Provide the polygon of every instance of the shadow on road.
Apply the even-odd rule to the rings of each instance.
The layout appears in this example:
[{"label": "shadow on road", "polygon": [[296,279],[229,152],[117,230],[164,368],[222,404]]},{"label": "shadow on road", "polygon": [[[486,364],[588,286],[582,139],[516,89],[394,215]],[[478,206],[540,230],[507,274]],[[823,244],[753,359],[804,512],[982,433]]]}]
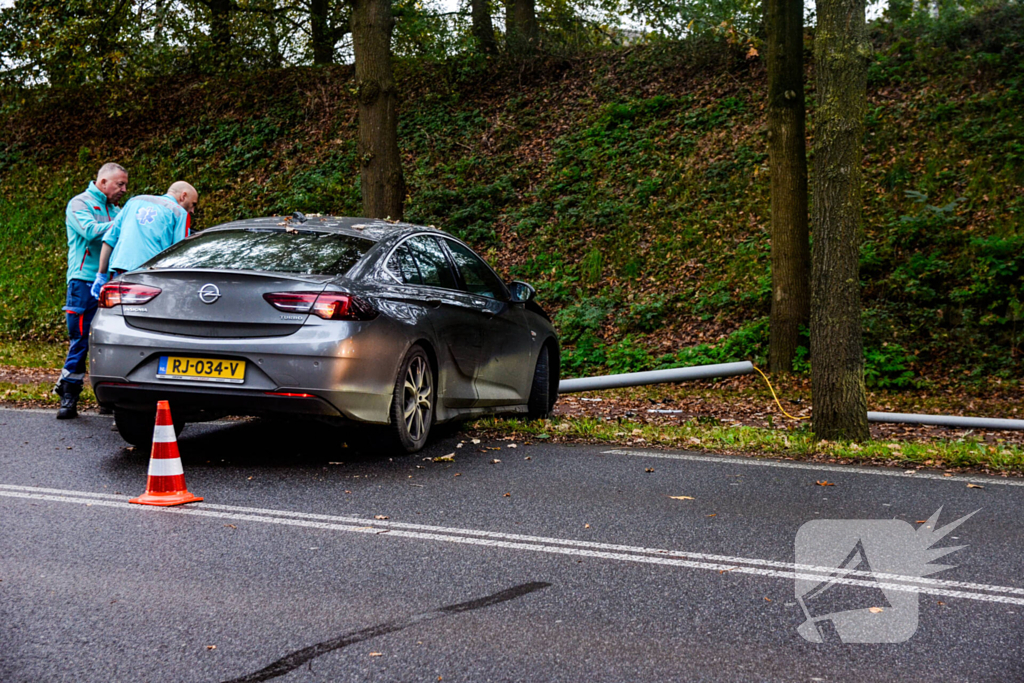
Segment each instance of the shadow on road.
[{"label": "shadow on road", "polygon": [[[429,452],[455,441],[456,437],[449,434],[431,441],[423,452],[410,455],[385,454],[371,445],[360,447],[346,445],[346,437],[353,433],[347,429],[309,420],[251,419],[228,423],[190,425],[178,437],[179,450],[184,466],[190,466],[296,468],[313,468],[343,462],[347,465],[372,465],[380,463],[417,460]],[[122,464],[147,462],[150,449],[129,449],[126,445],[119,453]]]}]

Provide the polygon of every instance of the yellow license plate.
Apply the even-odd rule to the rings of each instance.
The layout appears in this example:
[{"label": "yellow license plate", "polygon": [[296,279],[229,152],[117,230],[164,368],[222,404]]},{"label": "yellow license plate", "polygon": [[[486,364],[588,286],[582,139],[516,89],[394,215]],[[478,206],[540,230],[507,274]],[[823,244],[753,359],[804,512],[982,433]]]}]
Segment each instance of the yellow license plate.
[{"label": "yellow license plate", "polygon": [[244,383],[245,361],[171,356],[161,356],[156,378],[165,379],[192,380],[231,383]]}]

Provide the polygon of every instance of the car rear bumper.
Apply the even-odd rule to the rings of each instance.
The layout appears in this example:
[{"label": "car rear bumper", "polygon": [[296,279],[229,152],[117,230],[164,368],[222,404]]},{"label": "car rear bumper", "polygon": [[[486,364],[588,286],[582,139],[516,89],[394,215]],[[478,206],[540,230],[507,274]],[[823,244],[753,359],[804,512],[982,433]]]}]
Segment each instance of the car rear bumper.
[{"label": "car rear bumper", "polygon": [[[129,326],[123,317],[101,309],[93,323],[90,342],[90,377],[100,405],[150,410],[157,400],[169,400],[180,405],[175,414],[214,415],[256,415],[276,413],[346,418],[356,422],[387,424],[396,368],[394,359],[404,357],[403,336],[390,329],[387,321],[353,324],[344,322],[305,326],[288,337],[236,339],[200,339],[143,330]],[[163,355],[169,355],[246,361],[244,385],[158,378],[157,368]]]},{"label": "car rear bumper", "polygon": [[158,400],[166,400],[170,402],[172,413],[176,418],[185,421],[197,421],[215,419],[224,415],[241,414],[245,415],[288,414],[344,419],[343,413],[328,401],[316,395],[291,392],[289,396],[281,393],[228,390],[204,386],[200,388],[157,386],[106,381],[93,377],[93,388],[98,401],[102,406],[150,412]]}]

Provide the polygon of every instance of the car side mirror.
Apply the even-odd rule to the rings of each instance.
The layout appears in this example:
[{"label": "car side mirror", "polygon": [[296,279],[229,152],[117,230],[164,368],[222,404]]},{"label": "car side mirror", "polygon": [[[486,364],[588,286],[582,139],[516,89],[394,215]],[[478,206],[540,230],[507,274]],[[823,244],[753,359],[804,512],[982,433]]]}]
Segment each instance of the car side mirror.
[{"label": "car side mirror", "polygon": [[513,281],[509,286],[512,303],[525,303],[533,299],[536,295],[536,291],[534,287],[527,283],[520,281]]}]

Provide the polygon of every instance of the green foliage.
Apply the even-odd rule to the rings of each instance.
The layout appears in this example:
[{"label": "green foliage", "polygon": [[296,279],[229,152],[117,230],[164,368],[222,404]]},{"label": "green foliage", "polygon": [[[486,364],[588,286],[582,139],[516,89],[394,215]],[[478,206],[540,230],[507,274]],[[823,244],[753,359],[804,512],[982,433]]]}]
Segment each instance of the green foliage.
[{"label": "green foliage", "polygon": [[598,335],[608,318],[613,306],[609,299],[600,297],[582,299],[577,303],[562,308],[554,317],[554,323],[563,342],[567,347],[562,356],[562,367],[571,374],[603,366],[607,358],[604,346]]},{"label": "green foliage", "polygon": [[619,325],[625,329],[643,333],[655,332],[662,326],[669,311],[669,301],[666,295],[654,294],[650,297],[630,305],[627,314]]},{"label": "green foliage", "polygon": [[686,348],[671,354],[662,355],[658,360],[658,368],[670,368],[723,363],[747,360],[761,364],[765,364],[768,347],[768,318],[762,318],[745,325],[716,344],[702,344]]},{"label": "green foliage", "polygon": [[637,372],[650,369],[655,361],[640,342],[631,335],[628,335],[616,344],[610,347],[607,353],[606,367],[613,373],[624,373]]},{"label": "green foliage", "polygon": [[[400,134],[408,194],[406,218],[452,231],[481,250],[503,275],[532,281],[562,334],[566,376],[765,358],[770,300],[769,189],[764,135],[764,82],[760,71],[734,52],[695,37],[687,42],[602,49],[572,60],[539,58],[516,65],[480,55],[399,60]],[[965,32],[952,36],[927,23],[876,24],[866,137],[864,239],[861,252],[867,380],[875,386],[899,388],[932,372],[970,378],[1021,376],[1024,333],[1024,117],[1024,60],[1010,37],[1020,24],[1024,9],[1007,7],[958,20]],[[0,261],[0,337],[63,339],[64,205],[112,154],[131,169],[130,192],[161,191],[176,176],[195,181],[202,195],[201,227],[244,216],[302,212],[352,214],[360,213],[355,111],[349,67],[329,67],[176,79],[119,81],[116,88],[89,86],[26,91],[0,105]],[[698,335],[716,341],[665,354]],[[808,369],[805,348],[797,368]]]},{"label": "green foliage", "polygon": [[903,389],[918,386],[911,365],[916,359],[901,346],[897,344],[883,343],[881,347],[868,346],[864,352],[865,380],[866,385],[871,388],[888,389]]}]

